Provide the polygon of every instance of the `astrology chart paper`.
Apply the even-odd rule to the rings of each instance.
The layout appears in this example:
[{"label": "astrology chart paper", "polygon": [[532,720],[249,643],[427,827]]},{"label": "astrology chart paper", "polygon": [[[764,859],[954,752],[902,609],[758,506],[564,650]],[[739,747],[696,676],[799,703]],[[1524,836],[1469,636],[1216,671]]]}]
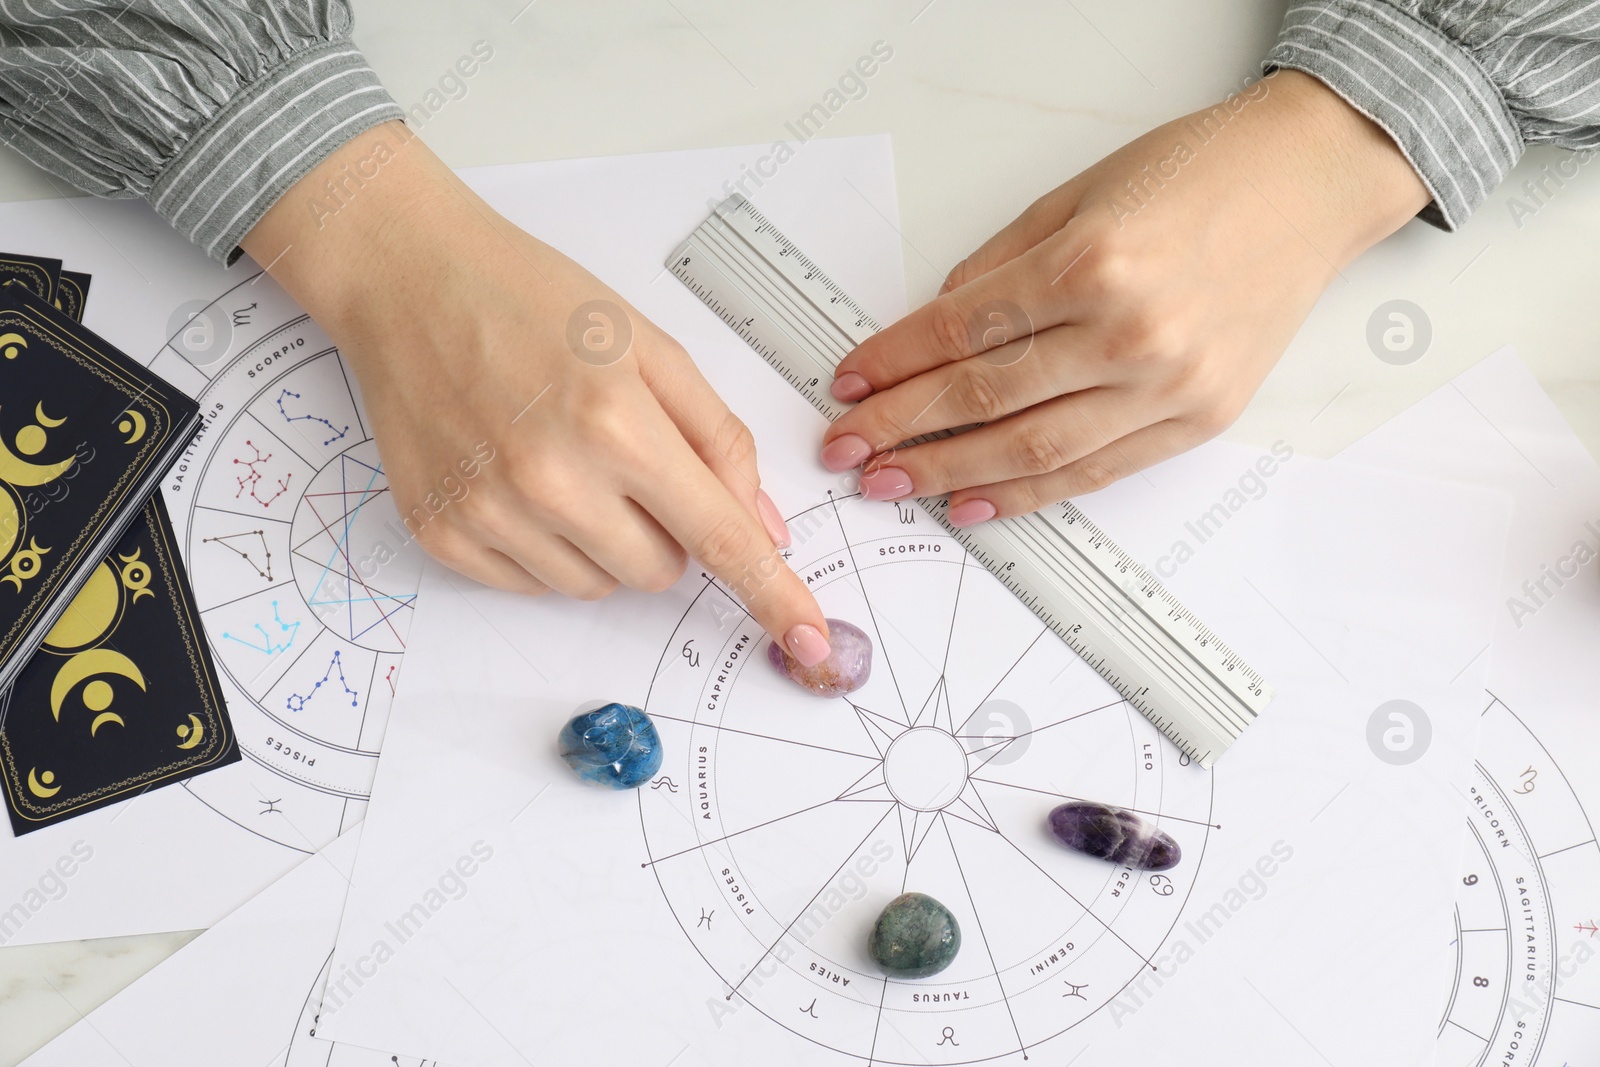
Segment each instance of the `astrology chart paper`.
[{"label": "astrology chart paper", "polygon": [[[1148,1053],[1127,1062],[1235,1062],[1241,1034],[1268,1063],[1431,1061],[1461,828],[1453,782],[1471,757],[1504,535],[1504,500],[1485,492],[1214,443],[1084,503],[1139,558],[1172,564],[1172,588],[1277,687],[1277,700],[1212,773],[1193,766],[958,546],[912,506],[864,502],[813,458],[822,419],[705,308],[619,240],[603,275],[680,340],[757,436],[766,484],[792,527],[791,565],[808,577],[826,612],[868,629],[878,657],[870,682],[845,700],[820,700],[777,676],[766,662],[766,640],[716,584],[694,570],[669,594],[584,604],[503,596],[433,566],[425,570],[404,682],[394,709],[322,1011],[323,1032],[339,1040],[484,1067],[605,1057],[620,1062],[841,1064],[1067,1061],[1086,1050]],[[581,785],[555,756],[556,730],[582,704],[613,699],[637,704],[657,719],[667,756],[659,775],[635,792],[614,793]],[[1046,836],[1045,814],[1066,795],[1143,810],[1182,844],[1185,862],[1156,876],[1067,853]],[[949,971],[922,981],[886,981],[864,953],[871,920],[903,887],[934,895],[957,914],[965,944]],[[1427,712],[1413,762],[1397,766],[1373,750],[1371,716],[1394,701]],[[756,199],[761,209],[849,291],[856,262],[810,238],[807,214]],[[460,900],[428,901],[428,888],[480,840],[495,852]],[[671,228],[619,204],[615,235],[649,230],[664,252],[699,220]],[[1179,564],[1170,559],[1177,538],[1194,542]]]},{"label": "astrology chart paper", "polygon": [[[219,669],[243,758],[234,765],[16,839],[0,832],[0,945],[208,927],[362,818],[413,610],[421,557],[393,507],[355,383],[327,338],[283,292],[246,260],[227,270],[215,267],[139,203],[79,200],[0,205],[0,230],[14,246],[62,257],[95,275],[87,323],[201,401],[206,424],[200,436],[162,485]],[[640,259],[667,255],[666,232],[687,232],[763,149],[735,148],[489,168],[463,174],[497,209],[606,277],[608,246],[625,245]],[[805,233],[852,262],[843,275],[882,313],[904,309],[901,242],[880,211],[894,218],[893,165],[887,136],[810,141],[765,186],[772,203],[812,220]],[[619,201],[657,226],[630,233],[590,227],[586,220],[616,216]],[[678,285],[662,272],[661,289]]]},{"label": "astrology chart paper", "polygon": [[328,961],[359,834],[358,828],[346,834],[74,1025],[24,1062],[25,1067],[217,1067],[220,1063],[251,1067],[435,1067],[439,1065],[326,1041],[316,1036],[318,1010]]},{"label": "astrology chart paper", "polygon": [[1440,978],[1449,998],[1441,1018],[1438,1063],[1443,1067],[1511,1063],[1550,1067],[1587,1062],[1600,1047],[1600,856],[1595,820],[1600,814],[1600,653],[1600,563],[1600,468],[1516,353],[1504,348],[1343,452],[1339,458],[1509,491],[1515,503],[1486,695],[1481,702],[1482,734],[1477,757],[1459,785],[1469,832],[1453,910],[1452,965]]}]

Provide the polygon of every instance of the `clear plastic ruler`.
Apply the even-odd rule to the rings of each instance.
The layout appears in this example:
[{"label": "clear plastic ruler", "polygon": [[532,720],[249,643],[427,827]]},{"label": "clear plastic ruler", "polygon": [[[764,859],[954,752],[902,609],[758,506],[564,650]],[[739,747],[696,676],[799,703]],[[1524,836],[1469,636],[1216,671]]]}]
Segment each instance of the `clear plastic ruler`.
[{"label": "clear plastic ruler", "polygon": [[[1052,630],[1197,764],[1208,768],[1262,711],[1274,694],[1264,680],[1141,566],[1067,501],[1033,514],[957,529],[946,520],[947,500],[929,500],[920,505]],[[845,355],[881,328],[865,311],[743,197],[731,196],[673,252],[665,266],[831,421],[846,410],[829,392],[834,368]]]}]

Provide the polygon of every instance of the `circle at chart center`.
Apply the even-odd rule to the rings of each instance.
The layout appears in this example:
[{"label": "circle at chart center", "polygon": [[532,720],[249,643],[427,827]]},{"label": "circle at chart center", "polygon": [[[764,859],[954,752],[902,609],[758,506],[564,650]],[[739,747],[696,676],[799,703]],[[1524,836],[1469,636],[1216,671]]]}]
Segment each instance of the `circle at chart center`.
[{"label": "circle at chart center", "polygon": [[906,731],[893,741],[884,757],[884,776],[889,790],[899,803],[916,810],[931,811],[942,809],[956,799],[967,785],[968,775],[967,754],[957,739],[946,731],[931,727],[918,727]]}]

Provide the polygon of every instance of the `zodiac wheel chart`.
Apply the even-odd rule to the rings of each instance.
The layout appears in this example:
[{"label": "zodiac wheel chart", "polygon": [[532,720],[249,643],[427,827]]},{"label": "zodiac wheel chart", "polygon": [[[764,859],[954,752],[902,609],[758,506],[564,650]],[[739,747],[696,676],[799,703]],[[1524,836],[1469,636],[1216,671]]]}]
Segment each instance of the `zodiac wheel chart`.
[{"label": "zodiac wheel chart", "polygon": [[1580,1064],[1600,1046],[1600,962],[1589,962],[1600,955],[1600,847],[1592,824],[1559,764],[1518,715],[1492,694],[1483,716],[1479,755],[1468,792],[1470,838],[1455,910],[1455,965],[1449,999],[1440,1023],[1439,1063],[1445,1067],[1476,1067],[1504,1063]]},{"label": "zodiac wheel chart", "polygon": [[197,396],[206,422],[164,484],[245,760],[243,773],[202,775],[184,783],[192,795],[242,827],[291,848],[311,852],[357,821],[370,789],[416,596],[422,557],[393,506],[386,478],[349,372],[331,342],[283,292],[264,280],[241,283],[192,318],[227,334],[226,355],[208,364],[179,335],[162,350],[151,367]]},{"label": "zodiac wheel chart", "polygon": [[[919,508],[831,496],[791,519],[790,561],[831,617],[853,622],[873,639],[874,662],[868,683],[843,698],[816,697],[783,677],[767,662],[769,640],[719,584],[707,577],[668,639],[645,705],[662,736],[667,762],[637,797],[648,868],[683,934],[711,970],[705,1005],[715,1019],[752,1010],[819,1047],[867,1064],[956,1064],[1030,1055],[1030,1051],[1093,1016],[1147,969],[1184,909],[1214,831],[1212,773],[1190,763]],[[1093,800],[1137,810],[1180,842],[1184,860],[1167,873],[1140,872],[1068,851],[1049,836],[1048,811],[1069,799]],[[907,890],[933,895],[958,918],[963,945],[948,970],[920,980],[887,979],[866,954],[869,928],[888,900]]]}]

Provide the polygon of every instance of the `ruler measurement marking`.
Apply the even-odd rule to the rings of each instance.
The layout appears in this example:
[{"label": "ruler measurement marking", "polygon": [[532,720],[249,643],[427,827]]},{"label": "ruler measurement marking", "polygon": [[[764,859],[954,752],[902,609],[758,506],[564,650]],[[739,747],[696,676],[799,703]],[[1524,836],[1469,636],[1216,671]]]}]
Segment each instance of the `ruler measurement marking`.
[{"label": "ruler measurement marking", "polygon": [[[1069,501],[1030,516],[994,521],[981,528],[956,529],[948,522],[944,500],[917,502],[1053,632],[1195,762],[1208,767],[1272,699],[1264,679],[1227,646],[1168,590]],[[674,251],[668,269],[823,415],[833,420],[845,411],[826,388],[840,359],[880,328],[869,314],[743,197],[732,197]],[[949,430],[916,437],[918,442],[953,436]]]}]

